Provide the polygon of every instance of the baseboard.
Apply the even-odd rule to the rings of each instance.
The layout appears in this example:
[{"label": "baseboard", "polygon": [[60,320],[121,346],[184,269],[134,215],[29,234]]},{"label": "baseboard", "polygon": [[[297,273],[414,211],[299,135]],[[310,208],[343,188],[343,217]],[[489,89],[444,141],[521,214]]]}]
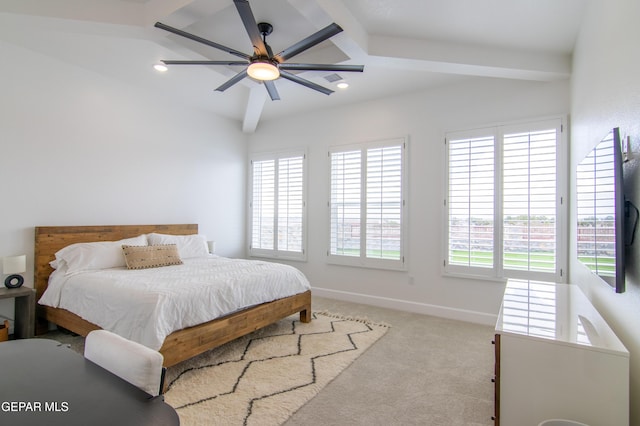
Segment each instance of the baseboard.
[{"label": "baseboard", "polygon": [[442,306],[420,303],[397,299],[369,295],[323,288],[312,287],[312,293],[316,296],[351,302],[416,313],[469,322],[485,325],[496,326],[497,315]]}]

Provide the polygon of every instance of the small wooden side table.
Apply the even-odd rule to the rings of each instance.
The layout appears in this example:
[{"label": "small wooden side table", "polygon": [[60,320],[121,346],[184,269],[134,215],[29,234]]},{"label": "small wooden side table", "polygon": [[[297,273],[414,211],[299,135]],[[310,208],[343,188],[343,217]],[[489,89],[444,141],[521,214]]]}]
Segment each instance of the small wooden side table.
[{"label": "small wooden side table", "polygon": [[12,289],[4,287],[0,287],[0,299],[14,298],[15,313],[14,334],[14,339],[27,338],[31,338],[34,336],[35,322],[35,289],[27,287],[21,287]]}]

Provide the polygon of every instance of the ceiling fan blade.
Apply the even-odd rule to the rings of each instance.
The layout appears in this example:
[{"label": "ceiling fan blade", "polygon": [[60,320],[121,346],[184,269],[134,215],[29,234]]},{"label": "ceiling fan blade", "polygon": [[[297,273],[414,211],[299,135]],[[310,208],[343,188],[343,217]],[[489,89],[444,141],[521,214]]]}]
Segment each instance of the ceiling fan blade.
[{"label": "ceiling fan blade", "polygon": [[281,70],[280,75],[281,77],[305,86],[312,89],[320,92],[329,96],[334,91],[302,78],[294,74],[289,73],[286,71]]},{"label": "ceiling fan blade", "polygon": [[296,63],[283,63],[279,65],[279,69],[287,70],[316,71],[331,71],[354,72],[363,72],[365,66],[361,65],[351,65],[329,64],[318,64]]},{"label": "ceiling fan blade", "polygon": [[302,52],[343,31],[343,29],[338,25],[333,23],[315,33],[275,55],[275,59],[281,62],[293,57]]},{"label": "ceiling fan blade", "polygon": [[247,65],[250,63],[247,61],[224,61],[202,60],[162,60],[161,62],[167,65],[223,65],[232,66]]},{"label": "ceiling fan blade", "polygon": [[237,74],[226,82],[214,90],[222,92],[234,85],[246,77],[247,77],[247,73],[246,69]]},{"label": "ceiling fan blade", "polygon": [[249,60],[251,56],[233,49],[186,32],[169,26],[156,21],[155,27],[162,29],[175,34],[192,40],[226,52],[244,59]]},{"label": "ceiling fan blade", "polygon": [[258,25],[253,14],[250,6],[248,0],[234,0],[234,3],[250,39],[255,51],[255,54],[259,56],[269,56],[267,49],[258,29]]},{"label": "ceiling fan blade", "polygon": [[279,100],[280,100],[280,97],[275,85],[274,81],[264,81],[264,84],[270,96],[272,101]]}]

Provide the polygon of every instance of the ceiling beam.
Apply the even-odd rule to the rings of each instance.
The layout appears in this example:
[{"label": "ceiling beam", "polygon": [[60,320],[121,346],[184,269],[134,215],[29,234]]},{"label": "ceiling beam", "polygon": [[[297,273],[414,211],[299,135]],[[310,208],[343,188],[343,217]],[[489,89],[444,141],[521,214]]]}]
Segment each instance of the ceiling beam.
[{"label": "ceiling beam", "polygon": [[262,84],[256,85],[250,89],[243,121],[242,126],[243,133],[254,133],[256,129],[266,102],[268,93],[265,89]]},{"label": "ceiling beam", "polygon": [[541,81],[550,81],[569,78],[571,73],[571,55],[530,52],[488,47],[402,38],[371,36],[369,40],[369,54],[371,63],[381,67],[415,69],[442,73]]},{"label": "ceiling beam", "polygon": [[288,0],[290,4],[294,7],[319,30],[333,21],[343,28],[343,32],[331,38],[331,42],[335,44],[343,53],[355,62],[365,62],[367,58],[368,42],[369,35],[344,4],[344,2],[339,0]]},{"label": "ceiling beam", "polygon": [[342,0],[288,0],[302,15],[319,28],[329,22],[337,22],[345,31],[332,38],[332,42],[355,62],[371,66],[463,75],[540,81],[548,81],[569,78],[571,71],[571,55],[519,51],[499,48],[468,45],[404,38],[380,36],[368,34],[362,24],[356,20]]}]

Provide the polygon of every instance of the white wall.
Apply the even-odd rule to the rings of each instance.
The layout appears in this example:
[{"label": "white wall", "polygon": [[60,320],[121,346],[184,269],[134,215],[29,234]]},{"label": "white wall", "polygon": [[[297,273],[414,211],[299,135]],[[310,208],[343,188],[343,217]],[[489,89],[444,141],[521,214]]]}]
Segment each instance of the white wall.
[{"label": "white wall", "polygon": [[[572,111],[571,178],[575,178],[576,166],[584,157],[611,128],[620,127],[622,135],[630,135],[632,143],[633,158],[624,168],[626,196],[636,205],[640,205],[640,177],[638,173],[638,165],[640,161],[640,80],[638,72],[640,68],[640,27],[637,22],[640,15],[640,3],[636,0],[621,0],[601,1],[591,0],[589,5],[574,54],[572,85]],[[626,293],[616,295],[611,288],[577,261],[575,240],[576,218],[573,208],[570,224],[572,246],[570,256],[571,261],[570,278],[573,283],[579,284],[631,353],[631,425],[640,424],[640,362],[640,249],[637,241],[627,253]],[[571,200],[576,200],[574,191]],[[572,188],[576,185],[572,179]]]},{"label": "white wall", "polygon": [[[25,275],[25,285],[32,287],[34,225],[69,225],[198,223],[202,233],[217,241],[218,253],[231,256],[244,256],[244,209],[246,178],[246,139],[237,123],[178,105],[174,106],[148,93],[141,93],[135,88],[1,41],[2,71],[0,110],[0,257],[25,253],[28,258],[28,270]],[[0,309],[2,315],[12,315],[11,301],[3,299]]]},{"label": "white wall", "polygon": [[[249,150],[256,152],[303,146],[307,148],[309,169],[308,202],[309,244],[307,262],[291,262],[308,276],[316,294],[424,313],[494,324],[503,292],[502,283],[451,278],[441,276],[442,213],[444,162],[444,135],[446,131],[526,118],[567,114],[569,110],[569,82],[541,83],[482,79],[463,81],[453,86],[346,107],[289,117],[285,120],[261,123],[256,133],[250,137]],[[409,235],[408,272],[398,272],[329,265],[324,261],[327,248],[329,182],[327,153],[329,145],[352,143],[408,135],[409,143]]]}]

